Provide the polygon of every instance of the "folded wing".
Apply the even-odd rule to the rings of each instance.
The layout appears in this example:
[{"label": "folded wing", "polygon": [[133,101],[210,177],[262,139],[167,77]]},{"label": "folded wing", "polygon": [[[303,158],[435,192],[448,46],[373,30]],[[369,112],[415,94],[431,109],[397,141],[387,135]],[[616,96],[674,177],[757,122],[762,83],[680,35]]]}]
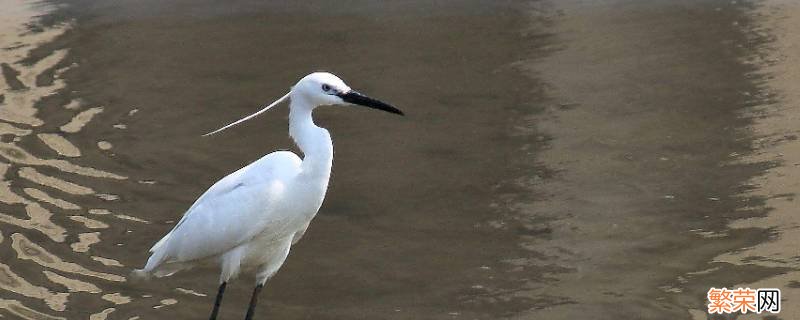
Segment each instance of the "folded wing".
[{"label": "folded wing", "polygon": [[151,248],[151,256],[142,272],[151,273],[162,267],[172,264],[182,266],[194,261],[223,254],[274,226],[280,226],[280,216],[275,213],[275,204],[285,196],[286,184],[300,172],[301,161],[295,154],[285,151],[279,151],[267,155],[255,162],[232,173],[216,183],[203,194],[190,208],[172,230]]}]

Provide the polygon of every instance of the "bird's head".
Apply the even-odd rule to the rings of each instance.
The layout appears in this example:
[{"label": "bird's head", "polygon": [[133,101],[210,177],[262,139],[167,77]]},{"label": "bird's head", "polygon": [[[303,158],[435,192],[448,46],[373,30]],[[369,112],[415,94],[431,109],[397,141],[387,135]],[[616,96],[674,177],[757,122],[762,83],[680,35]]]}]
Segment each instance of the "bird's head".
[{"label": "bird's head", "polygon": [[302,78],[296,85],[292,87],[291,91],[276,101],[268,105],[255,113],[214,131],[206,134],[207,135],[213,134],[250,119],[264,112],[287,99],[290,99],[297,102],[296,107],[315,108],[319,106],[338,105],[349,105],[362,106],[385,111],[396,114],[403,115],[402,111],[388,104],[360,93],[352,89],[347,85],[339,77],[327,72],[314,72]]},{"label": "bird's head", "polygon": [[388,104],[366,96],[352,89],[341,79],[335,75],[327,72],[316,72],[303,77],[292,89],[289,97],[293,100],[302,100],[306,103],[300,104],[314,108],[319,106],[334,105],[352,105],[363,106],[402,115],[402,111]]}]

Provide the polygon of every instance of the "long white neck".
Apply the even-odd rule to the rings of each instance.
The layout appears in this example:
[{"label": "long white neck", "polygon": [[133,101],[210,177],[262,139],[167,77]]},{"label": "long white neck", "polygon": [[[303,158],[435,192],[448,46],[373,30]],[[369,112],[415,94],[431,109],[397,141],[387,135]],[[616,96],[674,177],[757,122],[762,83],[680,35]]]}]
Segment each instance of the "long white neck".
[{"label": "long white neck", "polygon": [[312,108],[305,104],[305,101],[298,99],[292,99],[290,108],[289,121],[289,133],[304,155],[302,163],[302,174],[312,177],[323,179],[326,183],[330,175],[333,157],[333,147],[331,138],[328,131],[315,125],[312,116]]}]

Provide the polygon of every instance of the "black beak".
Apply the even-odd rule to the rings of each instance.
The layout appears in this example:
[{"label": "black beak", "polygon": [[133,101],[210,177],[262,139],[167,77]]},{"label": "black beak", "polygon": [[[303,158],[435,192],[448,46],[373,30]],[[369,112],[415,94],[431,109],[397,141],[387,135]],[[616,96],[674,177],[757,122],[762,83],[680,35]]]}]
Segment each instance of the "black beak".
[{"label": "black beak", "polygon": [[376,99],[371,98],[360,93],[354,90],[344,93],[336,94],[346,102],[352,104],[359,105],[392,113],[400,115],[405,115],[402,111],[388,104],[383,102]]}]

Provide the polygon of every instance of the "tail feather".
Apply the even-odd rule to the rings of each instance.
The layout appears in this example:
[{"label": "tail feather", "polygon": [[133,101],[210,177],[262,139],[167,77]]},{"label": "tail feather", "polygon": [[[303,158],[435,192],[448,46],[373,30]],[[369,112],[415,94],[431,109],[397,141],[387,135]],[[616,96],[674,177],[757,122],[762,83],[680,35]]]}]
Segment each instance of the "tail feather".
[{"label": "tail feather", "polygon": [[170,260],[165,247],[157,244],[154,248],[155,249],[143,269],[137,269],[132,272],[132,277],[139,279],[150,279],[154,277],[160,278],[161,277],[169,276],[181,270],[191,268],[193,265]]},{"label": "tail feather", "polygon": [[149,252],[153,253],[158,250],[165,245],[165,244],[169,239],[171,235],[171,232],[167,234],[161,239],[153,245],[149,251]]},{"label": "tail feather", "polygon": [[[166,258],[166,250],[155,250],[149,258],[143,270],[149,273],[158,268]],[[162,247],[157,249],[163,249]]]},{"label": "tail feather", "polygon": [[167,251],[164,245],[169,235],[167,235],[159,241],[150,249],[151,255],[148,259],[147,262],[143,268],[134,270],[131,274],[132,278],[148,280],[153,276],[160,277],[159,270],[167,257]]}]

